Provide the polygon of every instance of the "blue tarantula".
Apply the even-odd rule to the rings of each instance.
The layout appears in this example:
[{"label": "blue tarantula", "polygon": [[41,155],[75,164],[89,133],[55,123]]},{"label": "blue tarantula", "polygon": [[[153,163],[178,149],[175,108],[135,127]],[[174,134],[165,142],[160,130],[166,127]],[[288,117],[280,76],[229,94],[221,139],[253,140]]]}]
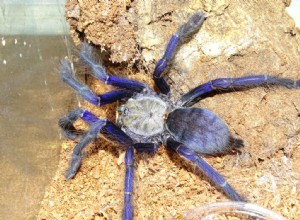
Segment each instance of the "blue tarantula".
[{"label": "blue tarantula", "polygon": [[79,109],[74,110],[59,120],[59,124],[67,138],[72,139],[77,137],[76,130],[72,124],[79,118],[90,124],[90,128],[74,148],[70,165],[66,175],[67,180],[73,178],[80,167],[83,155],[83,150],[85,146],[96,138],[99,132],[126,147],[125,161],[126,171],[124,189],[124,204],[123,219],[133,219],[132,199],[134,172],[134,149],[138,152],[155,152],[161,144],[175,151],[201,169],[205,175],[231,199],[237,201],[246,201],[243,197],[237,193],[215,169],[202,159],[201,155],[214,155],[226,152],[239,141],[234,142],[228,127],[218,116],[206,109],[191,107],[196,102],[217,91],[234,91],[269,85],[282,86],[291,89],[300,89],[300,80],[294,80],[275,77],[267,75],[253,75],[237,78],[221,78],[213,80],[198,86],[182,96],[177,102],[170,102],[170,87],[162,75],[170,64],[178,45],[189,36],[199,30],[205,19],[205,14],[201,11],[197,11],[187,22],[180,27],[170,39],[163,56],[157,63],[153,74],[153,78],[160,93],[155,92],[143,83],[107,74],[103,66],[98,64],[92,55],[92,47],[86,44],[80,49],[80,59],[90,67],[94,76],[106,84],[115,86],[120,88],[104,94],[96,95],[87,87],[74,78],[70,62],[66,60],[61,61],[60,71],[62,80],[74,89],[87,101],[95,105],[100,106],[120,100],[125,101],[117,109],[118,114],[117,125],[106,119],[100,119],[87,110]]}]

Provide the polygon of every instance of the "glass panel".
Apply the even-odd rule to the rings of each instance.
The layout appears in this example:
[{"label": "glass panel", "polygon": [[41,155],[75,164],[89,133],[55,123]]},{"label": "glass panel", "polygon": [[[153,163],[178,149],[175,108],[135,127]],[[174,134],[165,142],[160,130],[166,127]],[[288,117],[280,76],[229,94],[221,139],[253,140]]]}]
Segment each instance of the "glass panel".
[{"label": "glass panel", "polygon": [[60,59],[67,55],[66,35],[68,31],[64,16],[64,8],[63,1],[27,1],[23,3],[19,1],[4,1],[0,3],[1,12],[0,17],[0,139],[0,219],[35,219],[39,209],[39,205],[43,197],[45,188],[54,174],[58,163],[60,147],[60,135],[57,124],[58,118],[67,111],[73,92],[60,81],[58,70]]}]

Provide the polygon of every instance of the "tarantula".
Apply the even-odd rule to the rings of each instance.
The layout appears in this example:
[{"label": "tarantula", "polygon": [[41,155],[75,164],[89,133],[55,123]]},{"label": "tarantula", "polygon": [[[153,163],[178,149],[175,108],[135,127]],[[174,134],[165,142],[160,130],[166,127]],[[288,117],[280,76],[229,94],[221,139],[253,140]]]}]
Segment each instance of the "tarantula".
[{"label": "tarantula", "polygon": [[76,130],[72,124],[79,118],[90,124],[90,128],[74,148],[70,165],[66,175],[67,180],[73,178],[79,169],[82,161],[84,147],[96,138],[99,132],[126,147],[125,161],[126,169],[124,192],[124,204],[123,219],[133,219],[132,195],[133,191],[134,165],[134,149],[138,152],[155,152],[161,144],[175,151],[200,168],[207,177],[221,189],[231,199],[237,201],[245,201],[245,199],[236,192],[217,171],[212,168],[206,161],[202,159],[201,155],[214,155],[228,151],[232,146],[232,140],[238,140],[233,138],[227,125],[216,115],[207,109],[191,107],[196,102],[217,91],[232,91],[248,89],[261,86],[272,85],[281,86],[291,89],[300,89],[300,80],[296,81],[267,75],[253,75],[237,78],[219,78],[200,85],[185,94],[176,102],[170,101],[170,88],[167,82],[163,77],[164,72],[170,64],[176,50],[182,41],[200,29],[205,19],[205,14],[199,10],[171,36],[164,54],[156,65],[153,75],[153,79],[160,93],[155,92],[143,83],[107,74],[103,66],[98,64],[92,55],[92,47],[86,43],[81,48],[80,59],[92,69],[92,75],[106,84],[122,88],[103,94],[97,95],[73,76],[70,62],[65,59],[61,62],[60,72],[62,80],[74,89],[87,101],[95,105],[100,106],[120,100],[125,101],[117,109],[118,114],[117,125],[106,119],[101,119],[85,109],[75,109],[59,120],[59,124],[67,138],[72,139],[77,137]]}]

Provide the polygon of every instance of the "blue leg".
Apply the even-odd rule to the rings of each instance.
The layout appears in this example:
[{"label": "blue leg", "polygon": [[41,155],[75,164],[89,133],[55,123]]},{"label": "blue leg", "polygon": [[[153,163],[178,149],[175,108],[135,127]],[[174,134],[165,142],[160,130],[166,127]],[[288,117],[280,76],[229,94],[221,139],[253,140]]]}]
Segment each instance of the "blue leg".
[{"label": "blue leg", "polygon": [[102,120],[98,119],[99,120],[91,124],[89,131],[86,134],[74,148],[72,156],[72,159],[68,170],[66,174],[66,179],[70,179],[74,177],[78,170],[81,164],[82,159],[83,155],[82,154],[82,150],[92,141],[96,139],[97,135],[101,130],[104,125],[105,127],[106,120]]},{"label": "blue leg", "polygon": [[212,167],[204,160],[193,151],[170,138],[168,138],[167,141],[167,147],[169,147],[174,150],[182,156],[184,157],[198,166],[208,178],[225,192],[228,197],[235,201],[245,201],[245,199],[240,196],[226,181],[224,177],[222,176]]},{"label": "blue leg", "polygon": [[[78,134],[82,134],[82,132],[78,132],[73,125],[75,121],[79,118],[90,124],[91,124],[99,120],[99,118],[90,112],[86,110],[80,109],[75,109],[71,111],[67,114],[67,115],[59,119],[59,127],[62,129],[64,134],[67,138],[72,140],[82,135],[78,135]],[[133,144],[132,139],[128,136],[117,126],[111,122],[107,120],[106,119],[106,123],[101,132],[102,133],[108,138],[114,140],[118,141],[118,142],[123,144],[126,146]],[[138,152],[153,152],[157,150],[159,146],[159,145],[152,143],[136,143],[135,142],[134,147]]]},{"label": "blue leg", "polygon": [[75,147],[73,151],[71,163],[66,175],[67,179],[73,178],[77,172],[81,164],[82,156],[82,151],[86,145],[92,141],[92,140],[96,139],[98,133],[100,132],[104,134],[109,138],[115,140],[126,146],[134,145],[132,139],[128,136],[118,127],[108,120],[104,120],[100,119],[89,111],[81,109],[76,109],[72,111],[67,115],[59,120],[59,125],[64,132],[67,138],[72,139],[76,137],[76,130],[72,124],[79,118],[90,124],[90,128],[89,130]]},{"label": "blue leg", "polygon": [[124,204],[123,219],[125,220],[129,220],[133,219],[133,214],[132,199],[133,189],[134,169],[134,149],[135,149],[139,152],[147,152],[147,153],[156,151],[159,146],[157,144],[151,143],[137,143],[132,146],[129,146],[126,151],[125,158],[126,171],[124,189]]},{"label": "blue leg", "polygon": [[125,177],[124,190],[124,204],[123,219],[125,220],[129,220],[133,219],[133,215],[132,198],[133,189],[134,169],[134,148],[133,146],[129,146],[126,151],[125,158],[126,173]]},{"label": "blue leg", "polygon": [[162,76],[163,73],[167,68],[170,63],[171,60],[179,43],[185,39],[193,33],[200,28],[205,18],[205,14],[201,11],[197,11],[186,23],[181,26],[171,38],[168,43],[167,47],[163,56],[157,63],[153,74],[153,78],[155,82],[161,93],[165,94],[169,94],[170,90],[170,88],[166,81]]},{"label": "blue leg", "polygon": [[84,85],[74,78],[72,71],[71,64],[66,60],[62,60],[60,68],[61,79],[75,90],[87,101],[95,105],[100,106],[107,104],[112,103],[118,100],[131,97],[134,93],[133,91],[122,89],[112,91],[101,95],[97,95],[92,92],[86,85]]},{"label": "blue leg", "polygon": [[220,91],[232,91],[243,90],[257,87],[266,86],[282,86],[291,89],[300,89],[300,80],[296,80],[296,81],[289,79],[276,77],[268,75],[251,75],[253,76],[248,76],[237,78],[222,78],[216,79],[198,86],[182,96],[179,103],[183,106],[190,106],[192,105],[209,94],[213,92]]},{"label": "blue leg", "polygon": [[90,124],[92,124],[97,121],[99,120],[99,118],[93,114],[86,110],[80,109],[75,109],[71,111],[67,115],[59,119],[59,126],[63,131],[64,134],[67,138],[72,140],[78,137],[79,136],[81,136],[82,132],[78,132],[73,125],[75,121],[79,118],[80,118]]},{"label": "blue leg", "polygon": [[155,152],[159,147],[160,146],[154,143],[136,143],[135,142],[134,147],[138,153],[143,152],[148,153]]},{"label": "blue leg", "polygon": [[93,57],[93,51],[92,46],[86,43],[84,43],[81,47],[80,55],[80,59],[85,63],[91,68],[93,72],[92,74],[101,81],[105,83],[106,84],[115,86],[140,92],[145,89],[150,91],[150,88],[146,85],[142,83],[136,81],[110,75],[107,74],[103,66],[97,63],[97,62]]},{"label": "blue leg", "polygon": [[114,102],[118,100],[121,100],[125,98],[129,98],[133,96],[134,94],[134,92],[130,90],[120,89],[116,90],[114,90],[100,95],[98,96],[100,100],[100,106],[107,104],[113,103]]},{"label": "blue leg", "polygon": [[[79,118],[90,124],[92,124],[100,120],[99,118],[90,112],[86,110],[80,109],[75,109],[70,112],[67,116],[62,117],[59,121],[59,125],[62,129],[65,135],[68,139],[73,139],[77,137],[77,132],[73,125],[74,122]],[[132,145],[133,144],[132,139],[123,132],[120,128],[110,121],[108,120],[102,120],[106,122],[101,131],[107,138],[114,140],[126,146]]]},{"label": "blue leg", "polygon": [[126,134],[117,126],[113,123],[107,120],[106,123],[106,124],[103,128],[101,132],[103,134],[108,138],[114,141],[116,141],[120,143],[125,146],[128,146],[133,145],[133,140]]}]

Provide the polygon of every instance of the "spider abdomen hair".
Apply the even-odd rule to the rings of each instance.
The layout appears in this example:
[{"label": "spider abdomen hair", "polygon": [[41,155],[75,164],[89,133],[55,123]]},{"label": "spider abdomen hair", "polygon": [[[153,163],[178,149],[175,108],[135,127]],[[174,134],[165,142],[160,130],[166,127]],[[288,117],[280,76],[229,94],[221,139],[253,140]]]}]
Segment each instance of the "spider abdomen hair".
[{"label": "spider abdomen hair", "polygon": [[203,154],[216,154],[228,151],[229,147],[230,137],[230,133],[228,127],[218,116],[211,112],[205,109],[197,108],[179,108],[172,111],[169,115],[166,123],[167,129],[175,140],[183,144],[192,150],[198,153]]}]

